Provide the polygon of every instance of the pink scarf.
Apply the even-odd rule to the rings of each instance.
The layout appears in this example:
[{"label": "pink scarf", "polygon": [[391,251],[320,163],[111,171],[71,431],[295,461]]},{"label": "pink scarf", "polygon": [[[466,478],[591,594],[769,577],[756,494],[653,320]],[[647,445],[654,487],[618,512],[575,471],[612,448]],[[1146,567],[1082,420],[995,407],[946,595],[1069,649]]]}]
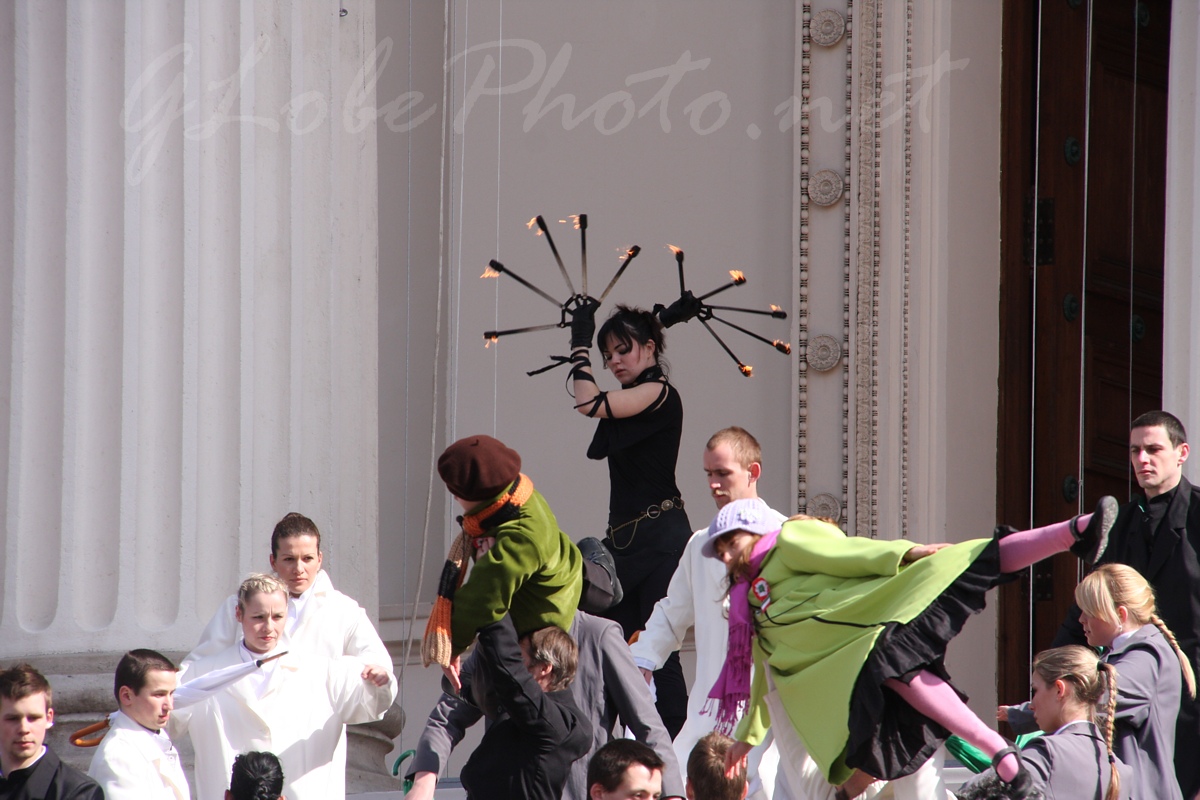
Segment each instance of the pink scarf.
[{"label": "pink scarf", "polygon": [[730,591],[729,636],[727,655],[722,670],[708,695],[709,701],[705,704],[704,713],[709,713],[714,700],[718,703],[715,730],[730,735],[750,698],[750,674],[753,661],[751,643],[754,632],[754,623],[749,598],[751,584],[758,577],[763,559],[775,544],[779,534],[778,530],[761,536],[753,546],[749,562],[749,574],[734,584]]}]

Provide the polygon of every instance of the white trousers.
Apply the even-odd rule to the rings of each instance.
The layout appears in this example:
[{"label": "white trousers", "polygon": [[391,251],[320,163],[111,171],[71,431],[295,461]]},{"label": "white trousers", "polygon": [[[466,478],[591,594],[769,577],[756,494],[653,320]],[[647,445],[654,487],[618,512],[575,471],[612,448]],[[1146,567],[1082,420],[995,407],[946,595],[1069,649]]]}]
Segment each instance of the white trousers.
[{"label": "white trousers", "polygon": [[[772,677],[768,671],[768,691],[766,699],[772,723],[771,727],[779,757],[778,765],[794,800],[834,800],[836,787],[830,785],[818,766],[810,756],[789,718],[777,691]],[[940,798],[954,798],[948,793],[941,769],[946,756],[944,748],[939,748],[930,759],[911,775],[891,782],[875,781],[861,797],[870,800],[936,800]]]}]

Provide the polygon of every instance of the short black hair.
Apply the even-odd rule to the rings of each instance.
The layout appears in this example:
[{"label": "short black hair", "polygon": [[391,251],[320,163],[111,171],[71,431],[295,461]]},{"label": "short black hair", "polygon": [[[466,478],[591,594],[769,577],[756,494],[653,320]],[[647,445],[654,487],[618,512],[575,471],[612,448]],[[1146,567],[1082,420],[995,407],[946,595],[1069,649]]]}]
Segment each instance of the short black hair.
[{"label": "short black hair", "polygon": [[123,687],[129,687],[136,694],[140,692],[146,683],[148,673],[152,671],[161,671],[178,672],[177,668],[167,657],[156,651],[148,649],[136,649],[128,652],[122,657],[116,669],[114,681],[114,694],[120,703],[119,691]]},{"label": "short black hair", "polygon": [[230,785],[230,792],[236,800],[277,800],[283,793],[284,774],[280,763],[276,755],[269,752],[251,751],[236,756],[233,763]]},{"label": "short black hair", "polygon": [[1141,414],[1131,423],[1131,430],[1142,427],[1150,427],[1159,426],[1163,427],[1173,447],[1177,448],[1187,441],[1187,435],[1182,422],[1176,417],[1168,412],[1161,410],[1155,410]]},{"label": "short black hair", "polygon": [[605,792],[615,791],[621,783],[625,773],[633,764],[641,764],[651,771],[663,771],[665,762],[652,748],[638,741],[627,739],[614,739],[603,746],[593,755],[587,767],[587,788],[599,783]]}]

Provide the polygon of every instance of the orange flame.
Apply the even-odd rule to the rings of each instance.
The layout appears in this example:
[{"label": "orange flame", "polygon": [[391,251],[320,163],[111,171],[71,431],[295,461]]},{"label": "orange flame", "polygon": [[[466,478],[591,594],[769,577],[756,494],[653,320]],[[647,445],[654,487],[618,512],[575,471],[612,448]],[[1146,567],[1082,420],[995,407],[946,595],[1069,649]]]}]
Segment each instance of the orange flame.
[{"label": "orange flame", "polygon": [[490,337],[485,337],[485,349],[488,349],[492,343],[498,342],[499,336],[492,336]]},{"label": "orange flame", "polygon": [[[580,226],[579,222],[580,220],[580,215],[576,214],[569,217],[574,221],[574,228],[579,230]],[[560,221],[565,223],[565,219]]]},{"label": "orange flame", "polygon": [[535,217],[530,219],[530,220],[527,224],[527,228],[532,230],[535,226],[537,224],[536,219],[536,215]]},{"label": "orange flame", "polygon": [[668,244],[667,247],[671,252],[677,255],[683,252],[682,249],[676,246]]},{"label": "orange flame", "polygon": [[772,312],[776,312],[784,310],[781,307],[774,304],[770,304],[770,309]]},{"label": "orange flame", "polygon": [[479,278],[486,279],[493,278],[497,278],[502,274],[498,271],[497,271],[490,266],[487,266]]},{"label": "orange flame", "polygon": [[774,340],[773,343],[774,347],[781,352],[787,354],[791,354],[791,347],[790,343],[785,342],[781,340]]},{"label": "orange flame", "polygon": [[730,270],[729,274],[735,285],[745,284],[746,280],[744,273],[739,270]]},{"label": "orange flame", "polygon": [[753,367],[749,365],[739,364],[739,369],[745,377],[753,377]]}]

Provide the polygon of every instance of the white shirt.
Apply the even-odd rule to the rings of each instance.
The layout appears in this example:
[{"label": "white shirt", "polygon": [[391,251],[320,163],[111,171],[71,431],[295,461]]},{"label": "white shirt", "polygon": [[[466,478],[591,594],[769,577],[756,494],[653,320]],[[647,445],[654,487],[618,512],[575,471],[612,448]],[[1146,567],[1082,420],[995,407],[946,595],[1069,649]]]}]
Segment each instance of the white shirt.
[{"label": "white shirt", "polygon": [[110,729],[99,745],[87,773],[102,786],[107,800],[189,800],[189,790],[179,754],[165,730],[150,731],[122,712],[118,711],[110,717]]},{"label": "white shirt", "polygon": [[[659,600],[638,639],[630,648],[639,668],[654,670],[660,668],[672,652],[681,647],[689,629],[694,628],[696,659],[695,681],[689,693],[687,720],[673,743],[682,768],[686,770],[687,759],[696,742],[715,727],[716,716],[702,713],[708,693],[719,675],[724,662],[728,644],[728,607],[726,567],[719,559],[705,557],[700,551],[707,538],[707,527],[695,532],[686,545],[665,596]],[[776,788],[775,779],[778,756],[769,738],[751,753],[750,774],[761,777],[765,785],[752,788],[749,797],[753,800],[786,800],[785,793]],[[784,515],[772,510],[775,521],[781,524],[787,519]]]}]

